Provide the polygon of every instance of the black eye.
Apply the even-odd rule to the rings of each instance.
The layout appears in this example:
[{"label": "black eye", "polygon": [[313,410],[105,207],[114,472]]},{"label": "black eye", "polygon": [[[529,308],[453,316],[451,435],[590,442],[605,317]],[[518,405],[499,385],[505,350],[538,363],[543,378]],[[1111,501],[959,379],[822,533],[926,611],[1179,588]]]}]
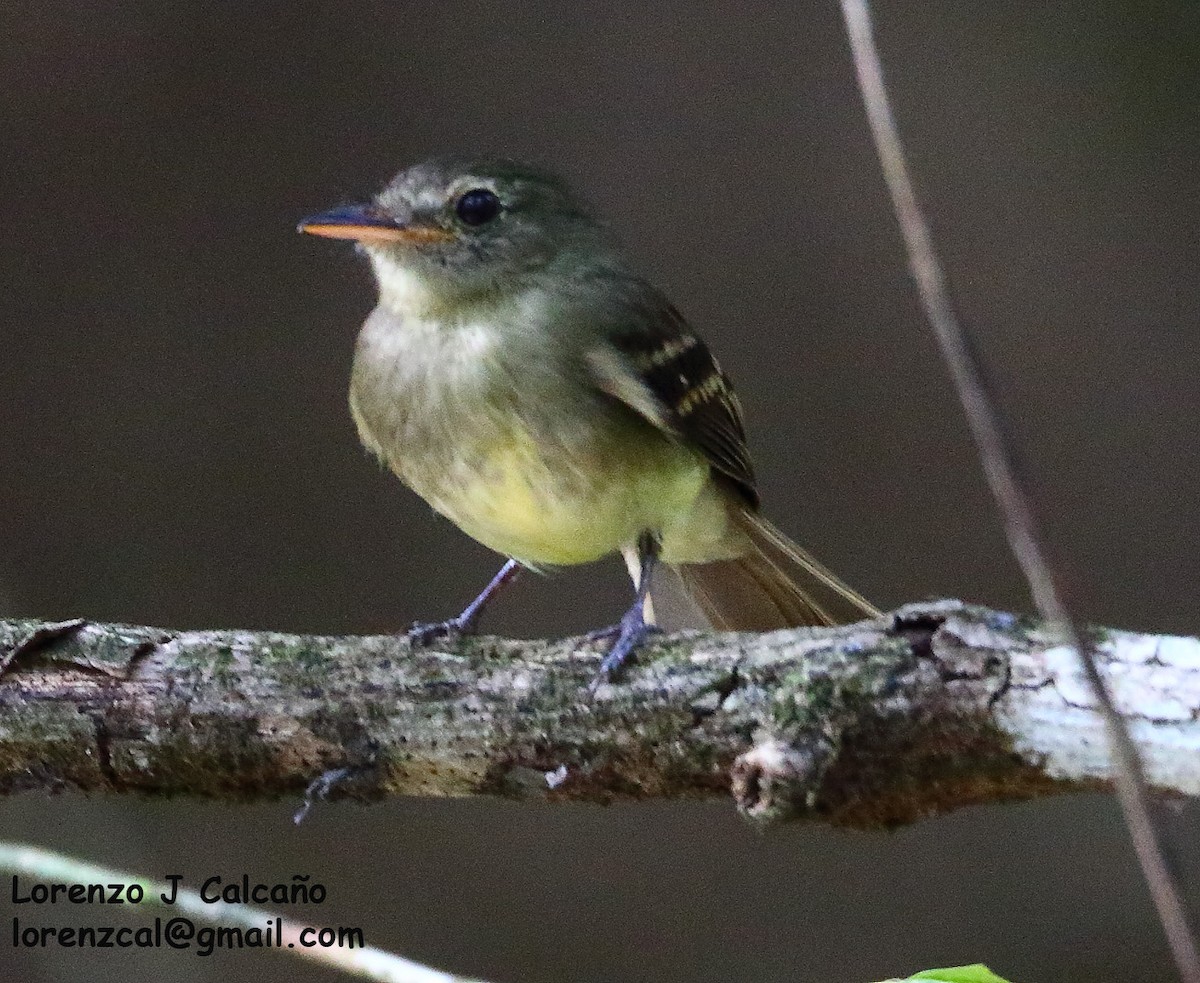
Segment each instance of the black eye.
[{"label": "black eye", "polygon": [[459,219],[467,225],[472,226],[482,225],[496,218],[500,213],[502,207],[500,200],[492,191],[485,189],[474,189],[464,192],[458,199],[455,206],[455,211]]}]

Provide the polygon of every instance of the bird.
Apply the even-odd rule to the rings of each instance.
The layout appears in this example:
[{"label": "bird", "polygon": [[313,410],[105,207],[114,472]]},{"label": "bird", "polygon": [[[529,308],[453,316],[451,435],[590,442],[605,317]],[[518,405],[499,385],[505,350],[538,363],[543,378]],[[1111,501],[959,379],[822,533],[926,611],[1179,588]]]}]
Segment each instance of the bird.
[{"label": "bird", "polygon": [[352,241],[369,260],[378,286],[378,302],[358,334],[351,376],[349,406],[361,441],[400,480],[461,530],[507,560],[485,588],[456,618],[413,625],[409,635],[417,642],[473,631],[486,605],[521,570],[547,571],[621,553],[633,580],[633,602],[618,622],[589,636],[610,642],[593,684],[612,676],[656,628],[656,606],[681,590],[703,622],[718,630],[756,631],[853,622],[878,616],[880,611],[764,518],[739,400],[708,346],[663,293],[638,273],[605,227],[560,176],[542,167],[502,157],[446,154],[403,169],[369,202],[330,209],[298,223],[302,233]]}]

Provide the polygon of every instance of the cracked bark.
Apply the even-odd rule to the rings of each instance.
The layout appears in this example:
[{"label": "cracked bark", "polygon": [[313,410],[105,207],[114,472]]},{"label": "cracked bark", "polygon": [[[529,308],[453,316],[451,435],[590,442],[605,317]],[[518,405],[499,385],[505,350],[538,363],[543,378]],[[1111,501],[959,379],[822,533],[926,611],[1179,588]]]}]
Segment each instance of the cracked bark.
[{"label": "cracked bark", "polygon": [[[907,606],[880,620],[834,629],[805,629],[761,635],[687,634],[657,639],[622,678],[589,697],[585,689],[599,660],[599,648],[577,640],[520,642],[481,637],[416,649],[396,636],[331,638],[242,631],[186,631],[72,622],[0,621],[0,791],[70,789],[251,799],[300,794],[325,774],[345,770],[330,794],[366,800],[392,795],[538,794],[554,800],[733,794],[746,813],[766,820],[797,812],[843,824],[882,826],[973,803],[1105,785],[1110,767],[1103,728],[1073,654],[1040,621],[948,601]],[[1200,640],[1096,630],[1099,655],[1156,787],[1183,794],[1200,794]]]}]

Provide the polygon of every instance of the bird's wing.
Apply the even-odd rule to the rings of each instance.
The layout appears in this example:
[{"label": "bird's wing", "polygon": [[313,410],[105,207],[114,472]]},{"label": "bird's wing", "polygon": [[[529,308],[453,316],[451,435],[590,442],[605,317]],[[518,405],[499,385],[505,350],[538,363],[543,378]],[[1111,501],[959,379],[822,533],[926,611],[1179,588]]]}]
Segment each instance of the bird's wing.
[{"label": "bird's wing", "polygon": [[653,299],[629,321],[638,327],[618,328],[588,354],[588,366],[598,389],[621,401],[658,428],[702,453],[716,473],[726,478],[750,507],[758,507],[758,496],[739,403],[730,382],[703,341],[693,331],[676,309],[664,300]]}]

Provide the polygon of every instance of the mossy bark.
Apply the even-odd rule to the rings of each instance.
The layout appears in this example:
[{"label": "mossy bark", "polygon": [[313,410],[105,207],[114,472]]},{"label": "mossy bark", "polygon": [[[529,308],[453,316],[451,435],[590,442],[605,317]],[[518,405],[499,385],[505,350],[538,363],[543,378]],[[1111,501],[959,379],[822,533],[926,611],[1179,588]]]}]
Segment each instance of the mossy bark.
[{"label": "mossy bark", "polygon": [[[799,812],[861,827],[891,824],[967,804],[1093,786],[1107,778],[1101,721],[1072,688],[1072,671],[1054,635],[1036,621],[950,602],[908,606],[880,620],[836,629],[804,629],[761,635],[690,634],[664,637],[647,647],[621,679],[587,693],[600,651],[578,640],[519,642],[480,637],[418,649],[397,637],[318,637],[242,631],[181,631],[79,622],[0,621],[0,790],[62,789],[254,799],[299,794],[322,775],[341,774],[331,794],[367,800],[390,795],[536,794],[553,799],[713,795],[732,789],[744,811],[766,819]],[[1200,747],[1200,642],[1107,632],[1099,648],[1141,743],[1149,743],[1148,768],[1155,783],[1189,794],[1200,790],[1200,754],[1184,766],[1177,758]]]}]

